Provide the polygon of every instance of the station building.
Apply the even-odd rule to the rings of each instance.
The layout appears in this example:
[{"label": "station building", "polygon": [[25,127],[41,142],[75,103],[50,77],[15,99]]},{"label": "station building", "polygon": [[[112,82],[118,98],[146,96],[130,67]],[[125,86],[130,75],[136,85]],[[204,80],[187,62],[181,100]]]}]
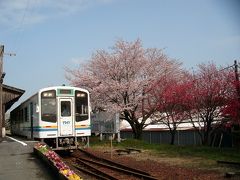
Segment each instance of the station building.
[{"label": "station building", "polygon": [[[4,52],[4,46],[2,45],[0,45],[0,142],[5,135],[5,114],[20,97],[24,94],[25,90],[20,89],[3,84],[3,81],[5,74],[3,71],[3,57],[5,53]],[[12,55],[11,53],[7,55]]]},{"label": "station building", "polygon": [[2,85],[2,122],[0,122],[0,141],[5,135],[5,113],[11,108],[14,103],[18,101],[20,97],[24,94],[25,90],[24,90],[10,86],[3,84]]}]

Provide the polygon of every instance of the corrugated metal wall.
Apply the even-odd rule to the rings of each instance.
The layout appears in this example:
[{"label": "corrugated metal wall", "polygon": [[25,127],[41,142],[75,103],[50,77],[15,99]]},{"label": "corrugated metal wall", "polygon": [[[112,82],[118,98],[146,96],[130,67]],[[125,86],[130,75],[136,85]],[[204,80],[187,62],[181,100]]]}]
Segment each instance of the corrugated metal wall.
[{"label": "corrugated metal wall", "polygon": [[[144,131],[142,135],[143,140],[150,143],[157,144],[169,144],[171,140],[171,136],[169,132],[170,131]],[[196,131],[177,131],[175,137],[175,144],[178,145],[200,145],[201,143],[201,141],[199,135]],[[133,138],[133,135],[131,131],[121,131],[121,138]]]}]

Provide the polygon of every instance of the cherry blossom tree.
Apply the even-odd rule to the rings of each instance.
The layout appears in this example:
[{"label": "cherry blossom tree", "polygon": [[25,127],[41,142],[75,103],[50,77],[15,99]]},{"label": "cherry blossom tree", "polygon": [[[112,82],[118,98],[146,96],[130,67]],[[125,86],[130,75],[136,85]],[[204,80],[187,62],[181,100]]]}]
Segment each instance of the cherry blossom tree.
[{"label": "cherry blossom tree", "polygon": [[230,90],[228,94],[228,100],[226,104],[221,110],[223,119],[222,124],[225,130],[230,131],[231,131],[232,137],[232,145],[238,147],[240,147],[240,130],[239,132],[240,126],[240,86],[238,70],[238,66],[237,61],[235,61],[233,67],[234,65],[234,70],[235,72],[234,73],[232,68],[231,79],[233,81],[229,81],[229,88]]},{"label": "cherry blossom tree", "polygon": [[232,73],[228,69],[222,70],[222,68],[217,68],[215,64],[211,63],[208,64],[202,64],[198,66],[199,68],[196,74],[192,75],[186,72],[182,74],[184,76],[172,77],[163,77],[155,84],[151,90],[152,98],[156,98],[155,102],[157,103],[157,111],[155,114],[155,122],[159,122],[165,124],[169,129],[171,136],[171,144],[174,144],[174,139],[177,128],[183,121],[188,121],[192,122],[193,127],[197,130],[202,140],[202,144],[207,145],[209,142],[211,134],[216,127],[223,122],[223,108],[225,113],[227,112],[235,117],[239,115],[235,112],[238,101],[234,101],[231,105],[228,104],[230,96],[233,97],[233,86],[231,86],[232,79]]},{"label": "cherry blossom tree", "polygon": [[155,101],[157,105],[157,110],[155,113],[154,117],[152,117],[157,123],[161,123],[167,126],[171,135],[171,140],[170,144],[174,145],[175,136],[177,129],[178,126],[187,118],[186,109],[189,109],[189,104],[188,104],[191,99],[189,88],[190,90],[192,86],[192,82],[188,81],[187,78],[187,73],[182,72],[181,76],[175,77],[168,77],[164,76],[151,87],[152,88],[150,92],[151,96],[152,95],[151,99],[156,99]]},{"label": "cherry blossom tree", "polygon": [[230,88],[229,84],[231,80],[230,72],[226,70],[220,70],[223,68],[217,68],[216,64],[210,63],[208,64],[204,64],[198,65],[199,69],[196,74],[192,78],[193,86],[191,90],[191,97],[189,102],[188,116],[192,123],[194,128],[198,130],[203,145],[208,145],[210,142],[210,136],[214,129],[214,125],[221,122],[221,110],[226,104],[228,100],[228,95],[230,91]]},{"label": "cherry blossom tree", "polygon": [[240,96],[239,91],[238,91],[240,86],[239,81],[235,81],[234,83],[231,83],[232,87],[232,90],[228,99],[227,103],[222,109],[222,116],[223,118],[222,125],[224,128],[224,130],[230,131],[232,136],[232,145],[238,147],[240,147],[240,106]]},{"label": "cherry blossom tree", "polygon": [[223,121],[223,124],[228,127],[230,127],[233,125],[240,125],[240,95],[239,93],[240,85],[239,81],[234,80],[235,78],[233,74],[232,77],[233,81],[231,82],[229,82],[230,90],[228,96],[228,100],[225,106],[221,109],[222,115],[225,119],[225,121]]},{"label": "cherry blossom tree", "polygon": [[147,89],[163,75],[177,76],[181,70],[181,63],[166,56],[161,49],[152,48],[148,49],[144,49],[140,40],[139,39],[133,42],[126,42],[122,40],[117,41],[110,51],[99,50],[94,53],[91,58],[82,68],[70,69],[66,69],[67,78],[71,83],[73,85],[88,88],[91,94],[91,102],[95,109],[115,111],[120,112],[122,120],[126,120],[132,128],[135,138],[141,138],[143,128],[144,128],[149,124],[147,121],[156,109],[156,105],[150,101],[147,100],[148,93]]}]

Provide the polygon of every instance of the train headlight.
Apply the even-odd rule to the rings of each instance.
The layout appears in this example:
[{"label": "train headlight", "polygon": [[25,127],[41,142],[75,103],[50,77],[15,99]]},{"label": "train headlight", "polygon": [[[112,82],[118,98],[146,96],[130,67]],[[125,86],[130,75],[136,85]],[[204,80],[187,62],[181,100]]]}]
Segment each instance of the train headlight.
[{"label": "train headlight", "polygon": [[43,92],[43,97],[53,97],[53,93],[51,92],[45,92],[44,94]]},{"label": "train headlight", "polygon": [[77,93],[77,97],[85,97],[87,95],[84,93]]}]

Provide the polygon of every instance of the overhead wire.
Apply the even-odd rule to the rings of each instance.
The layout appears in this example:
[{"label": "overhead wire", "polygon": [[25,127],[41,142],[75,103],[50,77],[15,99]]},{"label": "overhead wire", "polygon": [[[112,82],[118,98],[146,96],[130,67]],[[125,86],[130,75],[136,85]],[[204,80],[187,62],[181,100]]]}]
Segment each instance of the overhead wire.
[{"label": "overhead wire", "polygon": [[[234,68],[235,66],[235,64],[231,65],[230,65],[221,69],[217,70],[217,72],[219,72],[230,69],[230,68]],[[195,81],[203,79],[201,78],[203,77],[198,77],[197,79],[196,77],[190,81]],[[211,73],[210,76],[211,76],[215,73]],[[193,78],[195,75],[193,71],[193,73]]]},{"label": "overhead wire", "polygon": [[19,50],[19,46],[20,47],[23,36],[24,27],[24,23],[26,18],[27,13],[29,10],[30,4],[30,0],[27,0],[26,3],[26,5],[23,11],[23,14],[21,19],[16,29],[17,29],[17,33],[16,38],[14,43],[15,45],[14,51],[17,52],[21,51]]}]

